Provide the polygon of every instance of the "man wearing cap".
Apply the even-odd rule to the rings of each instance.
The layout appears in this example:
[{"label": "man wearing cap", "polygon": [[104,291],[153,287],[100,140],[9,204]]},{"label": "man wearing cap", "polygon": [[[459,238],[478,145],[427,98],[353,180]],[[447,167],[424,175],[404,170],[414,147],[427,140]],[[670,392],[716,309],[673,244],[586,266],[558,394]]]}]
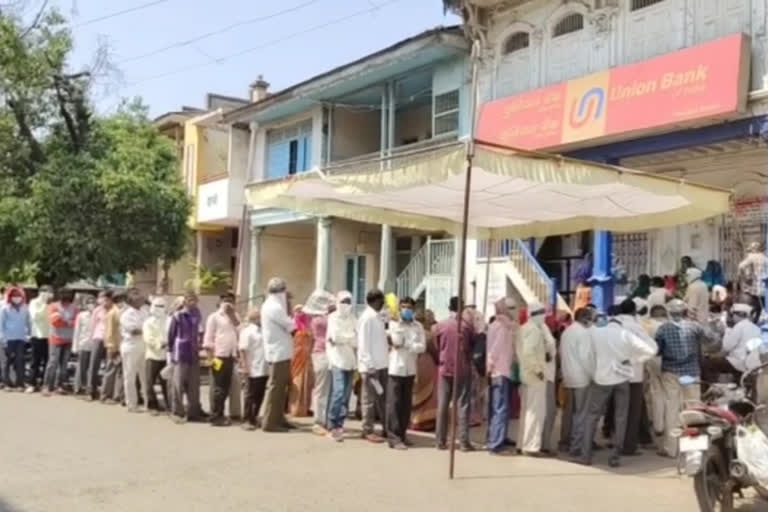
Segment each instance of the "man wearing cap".
[{"label": "man wearing cap", "polygon": [[288,302],[287,287],[285,281],[280,278],[272,278],[268,284],[268,296],[261,308],[262,329],[265,355],[265,359],[269,365],[269,375],[262,430],[266,432],[286,432],[291,426],[285,418],[284,412],[290,383],[290,368],[293,351],[293,337],[294,323],[288,315]]},{"label": "man wearing cap", "polygon": [[[762,304],[765,293],[765,280],[768,275],[768,258],[761,250],[761,244],[758,242],[753,242],[748,245],[747,256],[740,263],[738,269],[739,281],[741,290],[756,299],[755,304]],[[757,317],[758,319],[762,308],[758,306]]]},{"label": "man wearing cap", "polygon": [[674,299],[667,304],[670,319],[660,327],[655,335],[662,361],[662,381],[664,393],[665,413],[665,439],[664,448],[659,451],[660,455],[673,457],[677,456],[677,439],[670,435],[671,431],[680,426],[679,415],[683,408],[686,400],[700,400],[700,388],[698,384],[684,387],[680,382],[680,377],[689,376],[697,379],[701,376],[700,359],[702,343],[713,340],[714,334],[707,326],[686,318],[687,306],[682,300]]},{"label": "man wearing cap", "polygon": [[698,268],[693,267],[686,269],[686,276],[688,285],[685,298],[689,313],[689,317],[701,323],[705,323],[709,317],[709,291],[707,286],[701,278],[702,272]]},{"label": "man wearing cap", "polygon": [[537,302],[529,305],[530,317],[527,323],[521,328],[520,345],[518,351],[523,392],[523,398],[522,425],[517,428],[520,430],[518,443],[523,453],[530,456],[542,456],[542,446],[549,446],[543,438],[546,433],[544,426],[547,414],[547,396],[549,375],[549,363],[553,361],[553,352],[555,348],[555,341],[545,322],[545,307]]},{"label": "man wearing cap", "polygon": [[486,363],[487,371],[491,379],[490,394],[490,411],[487,448],[491,454],[499,454],[504,452],[509,419],[509,392],[511,384],[512,370],[515,359],[515,348],[519,331],[519,327],[516,321],[516,304],[513,298],[503,298],[495,303],[496,321],[490,325],[488,330]]},{"label": "man wearing cap", "polygon": [[750,339],[761,338],[761,329],[751,321],[752,305],[741,303],[735,303],[731,310],[734,324],[732,328],[727,328],[722,342],[722,357],[708,357],[704,359],[703,373],[705,382],[714,382],[718,380],[720,374],[731,374],[736,382],[740,381],[741,376],[746,369],[747,343]]}]

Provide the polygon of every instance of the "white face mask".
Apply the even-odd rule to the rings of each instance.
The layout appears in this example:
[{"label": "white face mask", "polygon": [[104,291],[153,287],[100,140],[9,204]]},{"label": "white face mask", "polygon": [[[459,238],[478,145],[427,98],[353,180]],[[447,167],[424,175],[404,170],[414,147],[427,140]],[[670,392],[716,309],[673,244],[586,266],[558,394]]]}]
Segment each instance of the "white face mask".
[{"label": "white face mask", "polygon": [[150,310],[151,315],[157,318],[162,318],[165,314],[165,305],[158,304],[155,304],[151,305]]},{"label": "white face mask", "polygon": [[11,299],[12,304],[17,305],[21,304],[22,302],[22,297],[17,296],[13,296]]},{"label": "white face mask", "polygon": [[545,315],[541,314],[538,314],[531,317],[531,321],[536,325],[540,327],[544,325],[545,323]]},{"label": "white face mask", "polygon": [[341,303],[337,305],[337,310],[341,316],[348,316],[352,310],[352,304]]}]

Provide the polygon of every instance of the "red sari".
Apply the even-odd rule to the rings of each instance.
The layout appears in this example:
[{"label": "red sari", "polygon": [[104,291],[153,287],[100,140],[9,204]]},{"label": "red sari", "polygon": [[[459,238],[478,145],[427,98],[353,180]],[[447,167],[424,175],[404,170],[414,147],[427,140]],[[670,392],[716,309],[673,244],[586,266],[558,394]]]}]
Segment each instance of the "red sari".
[{"label": "red sari", "polygon": [[311,316],[299,312],[295,318],[296,333],[294,335],[294,350],[291,362],[291,385],[289,395],[289,414],[295,417],[305,417],[310,415],[311,402],[313,385],[313,371],[311,357],[313,342],[311,331]]}]

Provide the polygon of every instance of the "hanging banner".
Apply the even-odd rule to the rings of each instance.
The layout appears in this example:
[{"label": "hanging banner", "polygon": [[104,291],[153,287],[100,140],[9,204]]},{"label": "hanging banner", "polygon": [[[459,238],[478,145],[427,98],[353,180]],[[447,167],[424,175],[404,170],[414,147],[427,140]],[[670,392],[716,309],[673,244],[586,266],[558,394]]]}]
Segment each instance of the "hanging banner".
[{"label": "hanging banner", "polygon": [[482,108],[477,131],[478,140],[525,149],[542,149],[565,148],[583,140],[615,139],[649,132],[662,127],[676,128],[735,115],[745,110],[748,89],[750,48],[748,36],[739,34],[638,63],[600,72],[559,84],[487,103]]}]

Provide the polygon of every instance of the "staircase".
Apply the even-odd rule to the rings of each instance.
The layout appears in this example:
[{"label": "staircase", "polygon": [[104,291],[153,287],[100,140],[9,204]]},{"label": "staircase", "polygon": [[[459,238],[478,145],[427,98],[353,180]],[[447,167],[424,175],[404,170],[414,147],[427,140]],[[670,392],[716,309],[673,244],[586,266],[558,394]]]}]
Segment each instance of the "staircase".
[{"label": "staircase", "polygon": [[506,275],[525,303],[538,302],[544,305],[551,311],[553,306],[562,311],[571,312],[570,307],[558,292],[556,284],[546,273],[540,265],[525,243],[520,240],[512,240],[509,252],[509,261],[505,269]]},{"label": "staircase", "polygon": [[432,310],[438,318],[445,318],[448,314],[448,302],[454,293],[456,269],[455,248],[456,241],[452,239],[444,240],[430,240],[424,244],[401,274],[396,279],[396,292],[399,297],[410,297],[417,299],[424,295],[425,307]]}]

